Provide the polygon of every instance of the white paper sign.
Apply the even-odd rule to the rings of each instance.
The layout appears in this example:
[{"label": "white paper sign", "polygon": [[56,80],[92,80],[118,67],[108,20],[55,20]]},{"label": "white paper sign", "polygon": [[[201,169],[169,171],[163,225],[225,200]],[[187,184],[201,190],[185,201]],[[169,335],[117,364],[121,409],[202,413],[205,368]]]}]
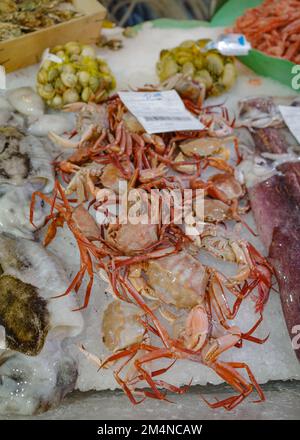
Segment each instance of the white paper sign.
[{"label": "white paper sign", "polygon": [[185,107],[183,102],[178,94],[175,90],[168,90],[170,91],[148,92],[118,92],[121,99],[130,112],[134,115],[149,134],[188,130],[200,130],[204,129],[204,125],[191,114]]},{"label": "white paper sign", "polygon": [[286,124],[300,145],[300,107],[289,106],[285,106],[279,105],[278,107]]},{"label": "white paper sign", "polygon": [[5,67],[1,65],[0,66],[0,89],[5,90],[6,90],[6,74]]}]

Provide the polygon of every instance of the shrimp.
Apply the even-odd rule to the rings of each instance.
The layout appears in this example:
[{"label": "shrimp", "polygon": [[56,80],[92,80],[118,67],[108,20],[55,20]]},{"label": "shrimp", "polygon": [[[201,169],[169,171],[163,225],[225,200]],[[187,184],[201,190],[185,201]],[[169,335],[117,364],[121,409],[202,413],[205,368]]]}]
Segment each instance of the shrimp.
[{"label": "shrimp", "polygon": [[299,36],[300,24],[299,4],[293,0],[265,0],[262,4],[255,8],[247,9],[244,14],[237,19],[232,32],[243,33],[253,47],[270,55],[290,60],[297,64],[300,44]]}]

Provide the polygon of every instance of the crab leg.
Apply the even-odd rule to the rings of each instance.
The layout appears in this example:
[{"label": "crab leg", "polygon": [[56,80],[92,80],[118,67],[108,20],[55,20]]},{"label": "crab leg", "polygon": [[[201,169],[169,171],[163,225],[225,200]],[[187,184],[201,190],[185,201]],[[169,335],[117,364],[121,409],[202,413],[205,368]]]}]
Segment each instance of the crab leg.
[{"label": "crab leg", "polygon": [[174,355],[167,349],[159,349],[151,353],[145,355],[135,361],[135,366],[143,378],[149,385],[153,391],[156,397],[161,400],[166,400],[165,395],[160,392],[157,387],[157,382],[154,381],[151,376],[146,370],[142,368],[142,365],[148,362],[162,358],[172,358]]},{"label": "crab leg", "polygon": [[261,388],[257,382],[250,368],[247,364],[240,362],[229,362],[228,364],[232,367],[236,369],[245,369],[248,375],[252,385],[253,385],[258,394],[260,398],[261,399],[252,402],[257,403],[258,403],[266,400],[263,392]]},{"label": "crab leg", "polygon": [[[239,395],[224,399],[215,403],[211,403],[204,399],[207,404],[213,409],[222,407],[228,410],[232,409],[236,406],[247,397],[251,393],[253,389],[253,385],[248,383],[235,369],[231,363],[227,363],[219,361],[215,363],[212,367],[220,377],[226,381],[230,385],[239,393]],[[260,388],[258,386],[259,392],[261,392]]]},{"label": "crab leg", "polygon": [[165,328],[163,327],[158,319],[144,301],[140,295],[129,281],[124,279],[120,279],[121,282],[140,307],[146,312],[146,314],[150,316],[159,334],[159,335],[163,342],[166,347],[170,347],[170,339],[168,334]]}]

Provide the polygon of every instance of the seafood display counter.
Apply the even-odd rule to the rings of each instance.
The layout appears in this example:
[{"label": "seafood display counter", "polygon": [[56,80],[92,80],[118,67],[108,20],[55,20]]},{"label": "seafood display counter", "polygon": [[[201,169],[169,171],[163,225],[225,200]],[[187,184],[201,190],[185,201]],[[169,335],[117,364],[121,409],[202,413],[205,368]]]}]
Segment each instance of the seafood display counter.
[{"label": "seafood display counter", "polygon": [[[69,419],[179,419],[246,419],[299,419],[300,378],[299,347],[300,308],[299,143],[287,127],[281,107],[299,109],[300,101],[296,91],[269,78],[261,77],[233,58],[203,47],[224,32],[224,28],[211,28],[202,23],[193,24],[193,28],[146,23],[130,37],[119,28],[105,29],[106,47],[91,47],[72,42],[56,47],[44,62],[7,74],[6,89],[0,96],[0,378],[0,418]],[[134,206],[120,185],[120,181],[146,195],[146,205],[139,205],[138,212],[147,216],[151,190],[189,191],[192,213],[196,212],[197,197],[202,197],[203,214],[200,233],[192,233],[195,223],[186,220],[181,224],[174,221],[139,224],[113,222],[123,197]],[[147,132],[141,119],[128,109],[117,92],[128,90],[159,96],[173,90],[181,97],[181,112],[190,111],[183,121],[201,125],[197,129]],[[170,112],[148,116],[148,122],[159,120],[163,127],[170,119]]]}]

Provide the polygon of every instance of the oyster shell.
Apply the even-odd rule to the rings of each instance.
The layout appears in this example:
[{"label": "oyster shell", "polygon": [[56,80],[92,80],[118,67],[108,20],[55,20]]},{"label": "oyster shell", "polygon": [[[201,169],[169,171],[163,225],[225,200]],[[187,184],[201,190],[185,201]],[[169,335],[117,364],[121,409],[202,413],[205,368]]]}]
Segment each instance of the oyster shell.
[{"label": "oyster shell", "polygon": [[51,340],[46,343],[42,351],[38,356],[32,357],[11,351],[0,351],[0,413],[5,414],[31,415],[43,412],[58,405],[65,396],[74,389],[78,374],[76,361],[64,350],[59,341]]},{"label": "oyster shell", "polygon": [[18,37],[22,35],[22,32],[19,26],[15,24],[11,23],[4,22],[0,22],[0,41],[9,40]]},{"label": "oyster shell", "polygon": [[4,125],[7,124],[11,117],[12,116],[13,108],[10,104],[6,99],[5,97],[0,95],[0,125]]},{"label": "oyster shell", "polygon": [[7,124],[11,117],[11,112],[8,110],[4,109],[0,109],[0,125],[4,125]]},{"label": "oyster shell", "polygon": [[6,110],[11,112],[13,111],[13,107],[12,106],[5,97],[0,95],[0,110]]},{"label": "oyster shell", "polygon": [[22,185],[26,180],[35,181],[37,178],[40,182],[44,181],[43,192],[49,192],[53,189],[54,183],[54,172],[51,163],[51,156],[45,148],[43,142],[39,139],[31,135],[26,135],[16,127],[8,126],[2,126],[0,129],[0,184]]},{"label": "oyster shell", "polygon": [[71,115],[61,114],[44,114],[30,124],[28,128],[28,133],[29,133],[35,136],[42,136],[46,137],[50,131],[55,133],[59,135],[63,134],[65,132],[70,131],[73,127],[73,123],[72,118],[68,117]]},{"label": "oyster shell", "polygon": [[0,325],[4,326],[6,334],[6,347],[32,356],[38,354],[43,347],[46,337],[50,339],[62,339],[68,336],[75,336],[81,332],[83,324],[81,313],[73,312],[77,305],[75,300],[71,295],[60,298],[52,298],[64,292],[68,286],[68,281],[60,263],[38,243],[24,239],[16,238],[6,234],[0,234],[0,264],[3,273],[0,277]]},{"label": "oyster shell", "polygon": [[83,327],[83,320],[80,313],[71,311],[77,306],[75,299],[71,296],[60,298],[52,298],[66,290],[68,282],[61,263],[38,243],[24,239],[17,238],[7,234],[0,234],[0,413],[30,415],[45,411],[59,404],[65,395],[74,389],[78,375],[77,362],[70,354],[70,338],[79,334]]},{"label": "oyster shell", "polygon": [[4,192],[0,193],[0,202],[1,206],[0,213],[0,232],[8,232],[17,237],[21,237],[29,239],[34,239],[34,232],[39,228],[43,226],[45,218],[47,214],[46,209],[42,200],[38,200],[35,205],[34,220],[35,227],[30,222],[30,205],[32,194],[34,191],[42,189],[45,181],[39,182],[38,179],[34,182],[26,182],[24,186],[13,188],[7,191],[7,188],[1,187],[0,188]]},{"label": "oyster shell", "polygon": [[14,110],[14,108],[9,102],[5,95],[0,95],[0,126],[3,126],[8,125],[13,127],[17,127],[21,129],[25,128],[25,122],[26,116],[19,113]]},{"label": "oyster shell", "polygon": [[41,350],[49,330],[49,313],[47,309],[47,303],[44,298],[40,297],[37,288],[18,279],[9,275],[0,275],[0,322],[5,330],[6,348],[22,352],[29,355],[37,355]]},{"label": "oyster shell", "polygon": [[13,108],[22,114],[27,116],[31,116],[38,117],[45,113],[44,112],[45,107],[43,101],[37,93],[30,87],[21,87],[8,91],[7,96],[9,102]]}]

